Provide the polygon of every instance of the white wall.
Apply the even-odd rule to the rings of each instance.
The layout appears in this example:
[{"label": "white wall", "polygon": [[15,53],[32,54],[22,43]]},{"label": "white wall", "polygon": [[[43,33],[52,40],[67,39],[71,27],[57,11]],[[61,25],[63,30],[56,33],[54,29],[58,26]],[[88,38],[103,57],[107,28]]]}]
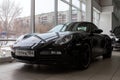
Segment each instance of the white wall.
[{"label": "white wall", "polygon": [[[109,31],[113,29],[115,27],[119,25],[120,25],[120,8],[118,8],[118,7],[114,2],[114,0],[101,0],[101,6],[102,4],[100,16],[100,21],[99,26],[100,24],[99,28],[103,29],[103,33],[110,35],[110,32]],[[99,3],[98,5],[96,1],[93,1],[94,4],[93,5],[96,9],[100,10],[99,5]]]},{"label": "white wall", "polygon": [[99,28],[103,29],[103,33],[106,34],[110,35],[110,32],[109,31],[111,30],[116,26],[120,25],[120,10],[117,10],[120,8],[116,8],[118,7],[114,4],[114,0],[101,0],[101,4],[100,5],[99,1],[93,0],[93,7],[95,7],[99,12],[100,10],[100,17]]},{"label": "white wall", "polygon": [[107,12],[113,12],[114,10],[113,11],[114,7],[112,6],[104,6],[103,8],[102,6],[102,10],[103,14],[105,12],[109,13]]},{"label": "white wall", "polygon": [[94,0],[93,2],[93,6],[100,11],[100,17],[99,28],[103,30],[103,34],[107,34],[110,35],[110,34],[109,30],[110,31],[112,27],[112,14],[114,6],[113,8],[112,4],[112,0],[101,0],[101,3],[102,7]]},{"label": "white wall", "polygon": [[106,34],[110,35],[110,34],[109,30],[110,31],[112,27],[112,15],[111,17],[112,13],[108,12],[109,13],[105,12],[102,12],[100,15],[100,27],[99,28],[103,30],[103,33]]},{"label": "white wall", "polygon": [[100,28],[104,30],[103,33],[110,35],[110,32],[109,31],[113,29],[115,26],[119,25],[119,20],[117,16],[116,15],[115,6],[113,2],[115,1],[113,0],[101,0],[102,8],[102,12],[100,16]]}]

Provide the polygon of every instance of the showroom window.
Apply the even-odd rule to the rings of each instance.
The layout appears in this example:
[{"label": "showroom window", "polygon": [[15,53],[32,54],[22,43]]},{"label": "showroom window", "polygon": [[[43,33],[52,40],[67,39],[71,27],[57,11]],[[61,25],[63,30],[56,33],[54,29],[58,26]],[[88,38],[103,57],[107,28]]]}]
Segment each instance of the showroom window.
[{"label": "showroom window", "polygon": [[[42,33],[46,32],[55,26],[55,25],[67,23],[67,22],[84,21],[85,19],[86,13],[86,9],[85,0],[79,1],[81,0],[59,0],[58,1],[58,5],[55,6],[55,1],[57,1],[57,0],[35,0],[35,32],[38,33]],[[0,38],[3,39],[7,39],[5,40],[0,42],[0,45],[3,46],[9,45],[9,47],[10,49],[10,46],[19,36],[24,34],[31,33],[31,15],[31,0],[0,0],[0,15],[2,18],[0,20]],[[5,8],[3,9],[10,8],[8,7],[13,8],[11,12],[12,13],[7,13],[7,16],[8,18],[4,18],[7,17],[4,15],[5,11],[5,10],[2,9],[3,6]],[[57,9],[57,17],[55,14],[55,9]],[[3,56],[7,55],[6,54],[6,52],[5,52],[1,55]],[[14,15],[10,15],[14,12],[14,10],[16,11]],[[11,43],[9,40],[10,38],[12,41]],[[11,3],[11,7],[9,6]],[[9,49],[8,48],[4,48],[7,49]],[[69,2],[72,1],[71,3]],[[3,55],[4,53],[5,55]],[[7,12],[7,9],[6,11]]]},{"label": "showroom window", "polygon": [[81,16],[81,21],[85,21],[86,19],[86,6],[85,2],[82,2],[81,5],[82,15],[81,13],[82,18]]},{"label": "showroom window", "polygon": [[[63,24],[69,22],[81,21],[85,20],[85,14],[86,16],[85,9],[85,3],[83,2],[81,2],[82,6],[80,9],[80,0],[72,0],[72,2],[70,3],[71,0],[57,0],[58,1],[56,6],[55,7],[55,2],[56,0],[50,0],[52,1],[46,0],[42,1],[38,0],[35,0],[35,32],[42,33],[46,32],[56,25],[59,24]],[[55,12],[55,9],[57,9],[57,12]],[[83,14],[79,14],[80,11]],[[71,6],[71,12],[70,9],[70,4]],[[78,18],[81,16],[81,19]],[[57,15],[54,14],[57,13]],[[47,5],[44,5],[45,4]]]},{"label": "showroom window", "polygon": [[60,0],[58,0],[58,24],[65,24],[63,23],[69,22],[69,5]]},{"label": "showroom window", "polygon": [[[71,0],[58,0],[58,13],[60,13],[60,11],[64,11],[63,14],[65,14],[66,18],[65,16],[66,19],[65,22],[62,22],[63,23],[70,22],[81,21],[85,21],[86,15],[86,7],[85,0],[84,1],[76,0],[72,0],[71,4],[70,1]],[[72,9],[70,13],[70,7],[71,5],[71,9]],[[61,22],[59,23],[59,20],[58,23],[59,25]],[[59,18],[59,15],[58,16]]]},{"label": "showroom window", "polygon": [[72,0],[72,4],[79,8],[80,6],[80,0]]},{"label": "showroom window", "polygon": [[93,23],[98,26],[99,26],[100,14],[100,12],[95,8],[93,8]]},{"label": "showroom window", "polygon": [[54,25],[54,0],[35,0],[35,32],[39,33],[43,33],[46,32],[51,29]]},{"label": "showroom window", "polygon": [[78,21],[78,15],[79,15],[77,10],[73,9],[72,12],[72,22],[74,22]]},{"label": "showroom window", "polygon": [[20,35],[25,34],[30,32],[30,0],[0,0],[0,58],[9,57],[11,56],[11,52],[10,54],[11,49],[12,48],[10,48],[15,41]]}]

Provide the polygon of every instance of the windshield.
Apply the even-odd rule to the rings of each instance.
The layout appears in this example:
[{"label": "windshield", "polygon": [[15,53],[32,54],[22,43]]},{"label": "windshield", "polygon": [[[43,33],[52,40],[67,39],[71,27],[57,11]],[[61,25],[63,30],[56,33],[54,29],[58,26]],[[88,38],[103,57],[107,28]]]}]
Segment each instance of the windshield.
[{"label": "windshield", "polygon": [[58,32],[65,31],[66,27],[66,25],[60,24],[62,25],[58,25],[53,28],[47,32]]},{"label": "windshield", "polygon": [[71,22],[73,23],[68,23],[60,25],[58,25],[51,29],[49,32],[57,32],[70,31],[78,31],[91,32],[93,30],[99,29],[93,24],[84,22]]}]

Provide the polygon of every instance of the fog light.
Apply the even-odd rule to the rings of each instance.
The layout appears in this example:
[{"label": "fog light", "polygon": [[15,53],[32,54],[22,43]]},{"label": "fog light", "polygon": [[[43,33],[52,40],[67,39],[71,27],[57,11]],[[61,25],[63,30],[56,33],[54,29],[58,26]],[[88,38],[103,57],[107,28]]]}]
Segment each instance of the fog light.
[{"label": "fog light", "polygon": [[57,54],[59,55],[63,54],[59,51],[57,51]]},{"label": "fog light", "polygon": [[51,51],[51,54],[61,55],[62,53],[59,51]]}]

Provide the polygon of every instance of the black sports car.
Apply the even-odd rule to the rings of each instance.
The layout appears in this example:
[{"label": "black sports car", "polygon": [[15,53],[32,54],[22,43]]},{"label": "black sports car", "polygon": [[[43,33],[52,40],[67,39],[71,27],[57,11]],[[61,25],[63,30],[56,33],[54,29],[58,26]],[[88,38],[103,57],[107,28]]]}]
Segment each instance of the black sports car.
[{"label": "black sports car", "polygon": [[111,56],[112,49],[111,45],[111,41],[110,37],[104,34],[99,34],[102,33],[102,30],[97,28],[97,26],[90,22],[71,22],[73,23],[62,24],[64,25],[59,25],[50,30],[49,32],[41,34],[36,33],[23,35],[19,38],[13,46],[13,51],[11,52],[13,57],[18,60],[26,63],[37,64],[48,64],[46,65],[53,64],[71,64],[76,66],[79,68],[85,69],[88,68],[89,64],[90,64],[91,60],[98,56],[103,56],[103,58],[110,58]]},{"label": "black sports car", "polygon": [[111,30],[111,33],[113,37],[112,36],[112,41],[113,45],[112,43],[113,48],[120,49],[120,26],[118,26],[114,28],[112,32]]}]

